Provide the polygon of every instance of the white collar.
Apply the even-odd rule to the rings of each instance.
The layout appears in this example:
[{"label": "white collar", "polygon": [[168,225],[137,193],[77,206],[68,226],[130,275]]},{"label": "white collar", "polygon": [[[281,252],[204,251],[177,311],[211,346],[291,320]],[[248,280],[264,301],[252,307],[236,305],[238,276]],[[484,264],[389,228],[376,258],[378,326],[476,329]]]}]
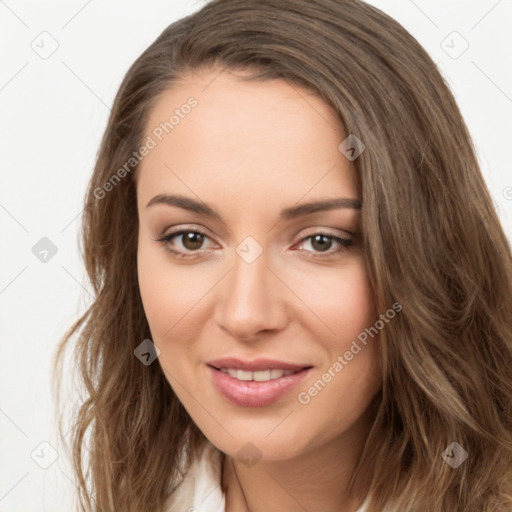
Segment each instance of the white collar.
[{"label": "white collar", "polygon": [[190,469],[166,505],[166,512],[225,512],[225,498],[221,488],[221,458],[222,454],[213,444],[206,440],[204,447],[201,452],[199,457],[194,459],[191,464]]}]

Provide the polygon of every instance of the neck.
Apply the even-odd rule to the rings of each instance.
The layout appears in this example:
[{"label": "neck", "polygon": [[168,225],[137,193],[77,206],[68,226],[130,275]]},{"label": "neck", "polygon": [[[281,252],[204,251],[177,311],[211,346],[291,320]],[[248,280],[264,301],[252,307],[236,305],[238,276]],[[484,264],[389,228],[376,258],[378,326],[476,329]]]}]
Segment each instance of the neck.
[{"label": "neck", "polygon": [[349,481],[357,464],[364,442],[360,425],[353,425],[352,432],[345,432],[342,437],[337,438],[311,451],[287,460],[270,461],[262,459],[251,467],[247,467],[244,462],[226,455],[223,467],[223,483],[226,499],[226,512],[304,512],[304,510],[321,510],[325,512],[356,512],[362,503],[363,497],[360,489],[349,489]]}]

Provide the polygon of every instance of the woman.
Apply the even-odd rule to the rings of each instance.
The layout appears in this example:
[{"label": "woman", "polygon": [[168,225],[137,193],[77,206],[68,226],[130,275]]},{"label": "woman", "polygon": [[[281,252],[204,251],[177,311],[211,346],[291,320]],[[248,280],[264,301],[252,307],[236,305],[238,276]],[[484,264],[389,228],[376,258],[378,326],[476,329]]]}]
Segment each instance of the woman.
[{"label": "woman", "polygon": [[509,511],[512,504],[512,255],[478,166],[470,136],[453,98],[431,59],[409,33],[382,12],[360,1],[214,0],[196,13],[169,26],[129,69],[116,98],[87,194],[83,228],[85,264],[96,294],[95,302],[66,335],[57,355],[57,365],[72,338],[87,396],[75,417],[73,453],[81,510],[241,512],[315,510],[344,512]]}]

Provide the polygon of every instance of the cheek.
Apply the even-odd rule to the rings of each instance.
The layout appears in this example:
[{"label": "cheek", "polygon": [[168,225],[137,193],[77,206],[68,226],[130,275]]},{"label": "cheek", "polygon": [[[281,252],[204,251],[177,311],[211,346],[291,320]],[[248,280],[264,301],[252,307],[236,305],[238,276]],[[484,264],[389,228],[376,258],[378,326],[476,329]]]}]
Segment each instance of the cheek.
[{"label": "cheek", "polygon": [[162,254],[166,252],[159,247],[155,248],[145,246],[141,244],[138,251],[138,274],[140,294],[144,310],[149,326],[153,343],[157,346],[160,352],[158,362],[170,384],[179,397],[180,387],[174,381],[174,376],[180,383],[184,380],[183,376],[190,373],[186,363],[186,353],[190,351],[190,342],[193,342],[193,333],[186,333],[183,326],[191,326],[187,322],[195,311],[193,306],[197,301],[198,290],[190,281],[191,275],[173,270]]},{"label": "cheek", "polygon": [[155,342],[164,335],[166,331],[172,327],[173,323],[173,313],[176,309],[178,301],[175,292],[175,283],[171,282],[170,275],[164,272],[161,265],[157,265],[151,257],[151,253],[143,248],[139,248],[138,257],[138,276],[140,293],[146,317],[148,321]]},{"label": "cheek", "polygon": [[333,350],[342,350],[346,344],[350,345],[353,338],[366,328],[374,324],[377,318],[372,288],[367,275],[362,259],[357,258],[350,261],[346,266],[329,270],[323,269],[313,274],[304,274],[295,276],[295,282],[299,284],[297,295],[303,298],[312,314],[305,315],[303,320],[308,322],[310,329],[314,325],[325,346]]},{"label": "cheek", "polygon": [[162,247],[141,243],[138,249],[138,274],[140,294],[144,310],[151,332],[151,338],[160,351],[159,361],[168,378],[172,375],[187,376],[194,364],[194,348],[200,339],[199,332],[212,315],[209,304],[205,297],[219,279],[207,266],[185,265],[178,267],[170,262],[169,254]]},{"label": "cheek", "polygon": [[201,283],[200,274],[191,270],[193,266],[178,271],[169,263],[169,256],[163,248],[159,246],[152,247],[149,243],[140,242],[138,249],[137,262],[139,287],[144,310],[153,335],[156,341],[160,342],[171,334],[187,314],[200,299],[205,282]]},{"label": "cheek", "polygon": [[[355,261],[344,269],[338,269],[331,275],[317,273],[314,287],[310,286],[307,293],[305,287],[302,293],[309,297],[309,305],[316,317],[308,316],[309,326],[315,325],[316,341],[322,348],[325,355],[322,366],[301,388],[298,400],[305,415],[305,424],[316,425],[315,417],[322,418],[322,436],[328,437],[348,426],[360,416],[380,386],[379,336],[368,337],[365,330],[375,325],[378,318],[373,296],[373,291],[362,261]],[[309,284],[303,280],[303,287]]]},{"label": "cheek", "polygon": [[376,311],[372,289],[365,270],[359,265],[343,280],[338,281],[337,293],[333,290],[333,294],[335,307],[327,305],[327,309],[326,313],[328,320],[333,326],[341,341],[347,341],[348,337],[351,341],[361,333],[366,328],[374,324],[378,316]]}]

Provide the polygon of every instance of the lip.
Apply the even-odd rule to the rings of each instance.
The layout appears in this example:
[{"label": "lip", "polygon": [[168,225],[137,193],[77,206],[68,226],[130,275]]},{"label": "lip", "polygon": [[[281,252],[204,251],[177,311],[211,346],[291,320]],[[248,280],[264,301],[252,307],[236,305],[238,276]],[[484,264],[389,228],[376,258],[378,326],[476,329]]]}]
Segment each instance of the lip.
[{"label": "lip", "polygon": [[293,371],[311,367],[313,365],[307,364],[296,364],[275,360],[262,358],[252,361],[246,361],[239,359],[230,357],[228,358],[224,358],[208,361],[207,364],[218,369],[223,368],[231,368],[254,372],[269,369],[279,369]]},{"label": "lip", "polygon": [[[273,366],[269,366],[269,361],[266,362],[267,366],[261,366],[262,360],[258,361],[258,365],[251,363],[246,363],[244,368],[233,364],[233,359],[229,364],[225,364],[227,360],[223,360],[221,367],[242,369],[248,371],[257,371],[263,369],[283,369],[296,370],[295,373],[275,379],[267,381],[241,381],[221,371],[209,363],[205,367],[217,391],[228,401],[238,406],[245,407],[262,407],[275,402],[286,395],[304,379],[312,367],[306,367],[288,364],[288,367],[284,367],[282,362]],[[214,365],[218,364],[219,359]]]}]

